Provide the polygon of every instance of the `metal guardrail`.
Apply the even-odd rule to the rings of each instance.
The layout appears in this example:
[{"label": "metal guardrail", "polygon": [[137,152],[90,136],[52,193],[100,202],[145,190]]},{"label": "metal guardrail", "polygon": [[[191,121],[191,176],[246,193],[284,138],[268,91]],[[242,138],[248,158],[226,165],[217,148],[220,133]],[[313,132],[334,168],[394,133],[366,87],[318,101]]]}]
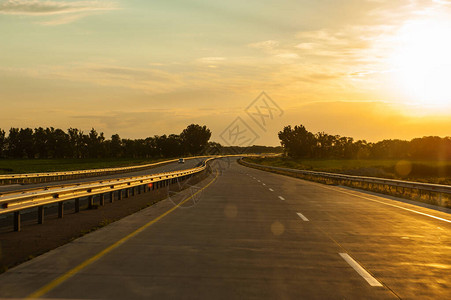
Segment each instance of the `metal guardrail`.
[{"label": "metal guardrail", "polygon": [[346,184],[346,182],[356,182],[370,184],[389,186],[400,188],[404,188],[427,192],[451,194],[451,186],[447,185],[434,184],[388,179],[372,177],[358,176],[333,173],[322,172],[276,167],[263,165],[247,162],[242,159],[239,162],[245,165],[261,169],[268,169],[281,172],[291,173],[330,179],[341,184]]},{"label": "metal guardrail", "polygon": [[[56,172],[33,173],[25,174],[12,174],[0,175],[0,185],[14,184],[37,183],[72,179],[104,175],[122,173],[143,170],[178,161],[178,159],[171,160],[163,161],[160,162],[142,165],[122,167],[112,168],[94,169],[70,171]],[[197,156],[186,158],[187,159],[205,158],[210,156]]]},{"label": "metal guardrail", "polygon": [[80,198],[88,198],[88,207],[94,207],[94,196],[98,196],[100,205],[104,206],[105,195],[109,196],[110,202],[114,201],[116,192],[119,201],[123,196],[127,197],[131,194],[146,192],[166,186],[177,181],[181,181],[186,179],[205,170],[207,166],[207,162],[218,157],[206,159],[198,166],[194,168],[184,170],[141,176],[94,182],[86,184],[62,186],[61,188],[50,189],[32,190],[25,192],[8,193],[0,196],[0,215],[14,213],[14,231],[20,231],[20,211],[38,207],[38,224],[44,223],[44,209],[45,205],[58,204],[58,217],[62,219],[64,212],[64,201],[75,200],[75,212],[79,212],[80,208]]}]

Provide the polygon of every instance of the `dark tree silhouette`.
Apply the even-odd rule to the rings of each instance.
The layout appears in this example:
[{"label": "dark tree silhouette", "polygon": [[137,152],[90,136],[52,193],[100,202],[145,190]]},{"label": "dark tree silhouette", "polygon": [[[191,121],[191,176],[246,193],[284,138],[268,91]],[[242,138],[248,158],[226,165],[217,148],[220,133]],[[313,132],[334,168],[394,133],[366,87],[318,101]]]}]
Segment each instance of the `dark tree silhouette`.
[{"label": "dark tree silhouette", "polygon": [[111,138],[111,142],[109,146],[110,148],[110,156],[116,158],[123,156],[122,155],[123,150],[122,147],[123,147],[122,142],[119,135],[118,134],[114,134]]},{"label": "dark tree silhouette", "polygon": [[293,127],[292,129],[290,125],[283,128],[278,135],[282,145],[286,151],[289,156],[296,157],[312,157],[314,147],[316,146],[316,141],[315,136],[311,133],[307,131],[303,125]]},{"label": "dark tree silhouette", "polygon": [[23,154],[24,153],[21,153],[20,145],[19,130],[18,128],[10,128],[8,138],[8,148],[7,153],[9,157],[16,158],[22,158]]},{"label": "dark tree silhouette", "polygon": [[375,143],[369,143],[364,140],[353,141],[355,140],[349,137],[342,137],[338,135],[330,135],[324,132],[320,132],[314,135],[306,130],[303,125],[292,127],[287,125],[283,130],[279,132],[279,138],[286,154],[292,157],[323,158],[338,158],[342,159],[359,158],[392,159],[422,159],[445,160],[451,159],[451,137],[430,137],[416,138],[411,141],[397,140],[385,140]]},{"label": "dark tree silhouette", "polygon": [[4,157],[4,153],[6,146],[6,132],[4,130],[0,129],[0,158]]},{"label": "dark tree silhouette", "polygon": [[205,125],[201,126],[196,124],[192,124],[185,128],[180,135],[182,142],[186,148],[186,152],[190,154],[195,155],[199,154],[201,151],[205,149],[211,136],[211,132]]}]

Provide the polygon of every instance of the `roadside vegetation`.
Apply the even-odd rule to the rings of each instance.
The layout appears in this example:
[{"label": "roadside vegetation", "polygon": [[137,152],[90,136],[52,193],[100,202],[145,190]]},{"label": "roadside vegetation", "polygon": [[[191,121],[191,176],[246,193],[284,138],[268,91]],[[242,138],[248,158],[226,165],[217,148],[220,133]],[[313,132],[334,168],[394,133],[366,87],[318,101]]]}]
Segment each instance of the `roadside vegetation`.
[{"label": "roadside vegetation", "polygon": [[451,185],[451,161],[411,160],[387,159],[308,159],[284,157],[259,157],[257,158],[246,158],[247,161],[268,166],[282,167],[295,169],[310,170],[354,175],[376,177],[414,181],[432,183]]},{"label": "roadside vegetation", "polygon": [[283,149],[284,155],[280,157],[248,159],[253,162],[266,165],[299,169],[341,173],[343,174],[378,177],[444,184],[451,184],[451,137],[443,137],[431,136],[413,139],[409,141],[396,139],[392,140],[385,140],[374,143],[336,135],[331,135],[324,132],[313,133],[308,131],[303,125],[292,126],[286,126],[278,134]]},{"label": "roadside vegetation", "polygon": [[254,145],[250,147],[229,146],[225,147],[218,143],[209,141],[212,132],[204,125],[190,124],[179,134],[170,134],[156,135],[142,139],[123,139],[117,134],[113,134],[110,139],[105,138],[103,131],[99,133],[93,128],[87,133],[75,128],[70,128],[66,131],[56,128],[10,128],[8,133],[0,128],[0,174],[38,173],[43,172],[65,171],[119,167],[152,163],[173,158],[201,155],[210,155],[248,153],[282,153],[282,147],[271,147]]},{"label": "roadside vegetation", "polygon": [[69,128],[66,133],[63,129],[47,128],[10,128],[8,134],[0,128],[0,158],[37,159],[73,158],[77,159],[98,158],[127,158],[131,159],[142,158],[147,159],[151,158],[174,157],[184,155],[197,155],[209,146],[208,142],[211,136],[211,131],[205,126],[191,124],[179,134],[157,135],[143,139],[123,139],[117,134],[113,134],[110,139],[106,139],[103,132],[98,133],[93,127],[87,134],[77,128]]}]

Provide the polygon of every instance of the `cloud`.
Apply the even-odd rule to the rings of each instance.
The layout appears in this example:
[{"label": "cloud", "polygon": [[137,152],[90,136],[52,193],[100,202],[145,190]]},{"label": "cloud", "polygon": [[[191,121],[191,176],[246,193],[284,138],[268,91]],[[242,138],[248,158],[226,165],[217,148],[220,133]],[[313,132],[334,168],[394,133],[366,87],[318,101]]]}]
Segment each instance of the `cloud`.
[{"label": "cloud", "polygon": [[263,41],[249,44],[248,46],[252,48],[262,49],[267,51],[271,51],[278,47],[279,46],[279,42],[274,40],[266,40],[268,41]]},{"label": "cloud", "polygon": [[224,57],[202,57],[204,58],[200,58],[199,61],[203,62],[207,62],[208,63],[222,61],[226,60],[226,58]]},{"label": "cloud", "polygon": [[281,54],[276,54],[276,57],[284,59],[295,59],[299,58],[299,55],[295,53],[279,53]]},{"label": "cloud", "polygon": [[56,25],[69,23],[91,14],[118,9],[118,7],[116,3],[109,1],[57,1],[25,0],[8,0],[0,2],[0,14],[9,15],[13,15],[41,17],[53,17],[49,20],[45,20],[38,23],[46,25]]}]

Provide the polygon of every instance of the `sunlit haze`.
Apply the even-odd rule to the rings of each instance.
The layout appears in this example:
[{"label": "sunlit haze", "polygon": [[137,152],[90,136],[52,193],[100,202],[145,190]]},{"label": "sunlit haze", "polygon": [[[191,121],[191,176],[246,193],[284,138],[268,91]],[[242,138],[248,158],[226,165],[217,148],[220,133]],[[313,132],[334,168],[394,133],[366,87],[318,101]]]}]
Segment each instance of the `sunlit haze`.
[{"label": "sunlit haze", "polygon": [[[130,0],[76,1],[0,0],[0,128],[7,130],[11,127],[75,127],[88,131],[92,126],[110,136],[115,133],[125,138],[141,138],[158,134],[178,133],[189,124],[196,123],[208,126],[213,131],[212,140],[221,142],[220,133],[238,117],[242,117],[258,134],[257,144],[278,145],[277,132],[287,125],[303,124],[312,132],[322,131],[373,141],[389,138],[409,139],[429,135],[450,136],[451,129],[451,1],[441,0],[424,1],[354,0],[331,1],[283,0],[216,1],[188,0]],[[273,119],[264,130],[247,120],[245,110],[262,91],[266,92],[283,111],[283,116]]]}]

